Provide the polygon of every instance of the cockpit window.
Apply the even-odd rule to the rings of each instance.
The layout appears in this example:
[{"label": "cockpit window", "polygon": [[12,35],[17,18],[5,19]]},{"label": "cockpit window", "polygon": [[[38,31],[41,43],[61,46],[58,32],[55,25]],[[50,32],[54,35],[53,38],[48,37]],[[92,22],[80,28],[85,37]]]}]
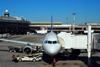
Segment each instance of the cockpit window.
[{"label": "cockpit window", "polygon": [[49,44],[52,44],[52,41],[48,41]]},{"label": "cockpit window", "polygon": [[56,41],[45,41],[44,43],[52,44],[56,44],[58,42]]},{"label": "cockpit window", "polygon": [[43,42],[46,43],[47,43],[47,41]]},{"label": "cockpit window", "polygon": [[58,41],[53,41],[53,44],[56,44],[57,42]]}]

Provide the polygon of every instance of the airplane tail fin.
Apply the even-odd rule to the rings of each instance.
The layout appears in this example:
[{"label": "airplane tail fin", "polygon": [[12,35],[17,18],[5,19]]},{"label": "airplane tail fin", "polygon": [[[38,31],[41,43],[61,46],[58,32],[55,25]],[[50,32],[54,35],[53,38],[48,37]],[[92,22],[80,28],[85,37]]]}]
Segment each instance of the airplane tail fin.
[{"label": "airplane tail fin", "polygon": [[53,29],[53,27],[52,16],[51,17],[51,33]]}]

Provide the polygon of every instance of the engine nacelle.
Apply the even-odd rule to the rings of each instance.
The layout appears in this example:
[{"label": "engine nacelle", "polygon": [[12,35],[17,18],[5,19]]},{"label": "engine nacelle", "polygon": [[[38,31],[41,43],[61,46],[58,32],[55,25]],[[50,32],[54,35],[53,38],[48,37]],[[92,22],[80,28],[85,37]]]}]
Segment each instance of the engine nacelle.
[{"label": "engine nacelle", "polygon": [[32,47],[30,46],[25,46],[23,50],[23,53],[27,55],[31,54],[32,52]]},{"label": "engine nacelle", "polygon": [[79,55],[80,53],[80,49],[72,49],[72,53],[75,55]]}]

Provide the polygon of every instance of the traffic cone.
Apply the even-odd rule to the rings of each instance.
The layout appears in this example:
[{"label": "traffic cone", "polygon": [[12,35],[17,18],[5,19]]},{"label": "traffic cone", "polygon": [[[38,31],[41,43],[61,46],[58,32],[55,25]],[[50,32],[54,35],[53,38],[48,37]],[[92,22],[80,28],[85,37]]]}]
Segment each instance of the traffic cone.
[{"label": "traffic cone", "polygon": [[78,62],[78,59],[77,60]]}]

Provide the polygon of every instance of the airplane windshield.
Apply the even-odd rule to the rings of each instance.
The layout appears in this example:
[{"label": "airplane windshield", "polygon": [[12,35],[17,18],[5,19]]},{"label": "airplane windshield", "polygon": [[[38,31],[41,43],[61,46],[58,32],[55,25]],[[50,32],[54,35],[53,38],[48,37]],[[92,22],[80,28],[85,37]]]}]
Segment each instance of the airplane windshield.
[{"label": "airplane windshield", "polygon": [[53,44],[56,44],[57,42],[58,41],[53,41]]},{"label": "airplane windshield", "polygon": [[52,41],[48,41],[49,44],[52,44]]},{"label": "airplane windshield", "polygon": [[44,42],[47,43],[47,41]]},{"label": "airplane windshield", "polygon": [[58,42],[56,41],[45,41],[45,43],[52,44],[56,44]]}]

